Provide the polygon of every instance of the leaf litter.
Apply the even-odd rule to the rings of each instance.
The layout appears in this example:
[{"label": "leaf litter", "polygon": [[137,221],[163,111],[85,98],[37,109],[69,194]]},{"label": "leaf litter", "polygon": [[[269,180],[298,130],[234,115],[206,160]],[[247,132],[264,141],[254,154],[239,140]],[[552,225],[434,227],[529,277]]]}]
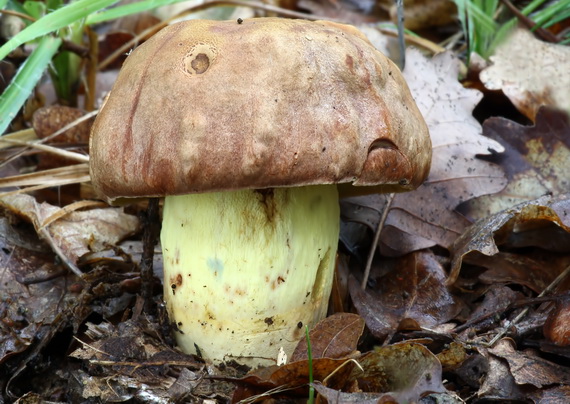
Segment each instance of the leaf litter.
[{"label": "leaf litter", "polygon": [[[349,273],[337,278],[350,295],[339,307],[349,307],[353,313],[334,313],[311,330],[313,385],[321,402],[415,402],[427,397],[455,402],[475,395],[481,400],[510,399],[566,402],[570,396],[567,361],[570,336],[567,268],[570,264],[568,226],[568,116],[552,108],[539,108],[543,103],[565,108],[564,95],[542,75],[531,84],[518,76],[518,58],[508,56],[508,51],[537,54],[535,40],[525,34],[529,45],[520,50],[509,41],[496,52],[492,65],[481,73],[481,80],[491,89],[493,80],[535,124],[529,127],[496,116],[480,125],[471,114],[483,94],[465,88],[457,80],[462,65],[450,51],[430,59],[413,50],[408,53],[405,74],[413,94],[430,128],[434,149],[432,171],[426,183],[414,193],[395,195],[389,204],[384,196],[355,197],[342,202],[343,223],[341,238]],[[195,356],[185,355],[172,348],[168,321],[160,305],[157,313],[143,313],[137,264],[141,251],[139,219],[119,209],[101,208],[87,201],[63,207],[42,203],[26,195],[3,196],[0,266],[0,374],[12,375],[0,383],[5,397],[81,401],[181,402],[198,400],[214,402],[265,399],[305,401],[310,387],[307,341],[302,341],[286,365],[257,369],[244,376],[245,370],[230,364],[218,369]],[[363,291],[361,267],[373,233],[380,228],[380,253],[374,256],[371,273]],[[549,62],[563,68],[566,58],[544,58],[534,66],[546,72]],[[547,48],[544,54],[565,55],[566,47]],[[37,384],[35,392],[25,393],[30,379]],[[0,144],[2,151],[13,149],[18,142]],[[154,296],[160,298],[160,283],[155,280]],[[43,369],[54,370],[49,378],[41,377]],[[389,209],[384,223],[380,226],[383,209]],[[66,348],[58,351],[53,341]]]}]

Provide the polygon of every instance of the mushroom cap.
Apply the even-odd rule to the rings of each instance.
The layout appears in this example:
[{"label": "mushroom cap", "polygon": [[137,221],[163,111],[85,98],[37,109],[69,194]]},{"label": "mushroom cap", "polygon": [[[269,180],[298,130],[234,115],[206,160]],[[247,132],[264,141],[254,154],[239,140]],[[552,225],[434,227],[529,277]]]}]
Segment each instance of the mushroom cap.
[{"label": "mushroom cap", "polygon": [[431,144],[427,127],[397,66],[373,47],[363,34],[354,27],[323,21],[314,22],[276,18],[256,18],[241,22],[197,20],[186,21],[166,27],[130,54],[92,128],[90,143],[91,178],[96,191],[111,200],[120,197],[148,197],[244,189],[297,186],[316,184],[349,183],[356,186],[382,185],[385,191],[401,191],[416,188],[427,177],[431,160]]}]

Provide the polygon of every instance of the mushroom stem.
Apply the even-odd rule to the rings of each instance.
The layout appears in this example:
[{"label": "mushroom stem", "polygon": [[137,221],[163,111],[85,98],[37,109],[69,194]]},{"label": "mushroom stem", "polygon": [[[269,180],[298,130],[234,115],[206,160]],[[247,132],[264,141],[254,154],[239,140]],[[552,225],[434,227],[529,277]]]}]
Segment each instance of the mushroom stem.
[{"label": "mushroom stem", "polygon": [[177,325],[176,340],[183,351],[200,354],[216,363],[233,359],[252,366],[274,364],[280,347],[289,355],[302,337],[305,324],[312,325],[325,316],[332,283],[339,231],[339,216],[338,193],[335,185],[319,185],[293,188],[280,188],[236,191],[166,197],[165,202],[161,238],[164,262],[164,296],[171,321]]}]

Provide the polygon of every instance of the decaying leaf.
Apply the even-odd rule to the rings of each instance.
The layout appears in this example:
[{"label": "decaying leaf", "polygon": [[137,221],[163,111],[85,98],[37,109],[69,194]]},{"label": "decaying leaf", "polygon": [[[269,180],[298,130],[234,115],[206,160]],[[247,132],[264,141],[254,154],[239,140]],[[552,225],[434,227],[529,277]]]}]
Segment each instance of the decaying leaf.
[{"label": "decaying leaf", "polygon": [[370,392],[390,393],[396,402],[417,402],[423,396],[429,393],[442,393],[447,391],[442,383],[441,374],[441,365],[437,357],[421,344],[405,342],[378,348],[374,351],[364,355],[358,361],[362,368],[354,368],[352,373],[349,377],[348,381],[354,380],[358,382],[358,386],[361,391]]},{"label": "decaying leaf", "polygon": [[532,231],[542,228],[558,228],[566,233],[570,232],[570,199],[567,194],[557,196],[545,196],[533,201],[520,204],[507,210],[502,211],[478,222],[466,230],[453,246],[452,253],[451,271],[448,280],[449,284],[454,283],[458,276],[464,256],[475,251],[488,256],[493,256],[499,252],[496,239],[506,242],[510,239],[517,240],[525,230]]},{"label": "decaying leaf", "polygon": [[389,259],[383,260],[384,268],[375,267],[371,273],[369,284],[375,285],[362,290],[355,277],[351,276],[349,285],[352,300],[358,312],[366,322],[367,326],[375,337],[382,339],[397,329],[404,319],[412,319],[421,327],[433,328],[453,318],[459,309],[453,297],[445,286],[446,275],[444,270],[431,252],[416,252],[397,259]]},{"label": "decaying leaf", "polygon": [[[400,343],[382,347],[353,359],[337,360],[322,358],[313,360],[313,372],[316,389],[329,399],[341,396],[347,399],[341,402],[360,402],[371,399],[381,400],[389,398],[398,402],[414,402],[426,394],[436,392],[442,393],[447,391],[442,384],[441,373],[441,365],[435,355],[422,345],[415,343]],[[234,402],[250,397],[256,394],[260,396],[281,393],[306,395],[308,390],[308,369],[309,363],[305,360],[278,367],[262,368],[239,380],[242,385],[233,398]],[[353,393],[357,391],[371,394]]]},{"label": "decaying leaf", "polygon": [[570,171],[567,166],[570,159],[570,117],[563,112],[552,108],[542,107],[536,115],[536,122],[534,126],[523,126],[502,117],[494,117],[485,121],[483,125],[483,134],[501,143],[506,152],[492,158],[504,168],[508,179],[508,185],[500,192],[490,195],[483,196],[469,202],[462,207],[462,212],[473,218],[482,218],[522,202],[532,200],[546,194],[552,194],[556,195],[568,192],[570,181]]},{"label": "decaying leaf", "polygon": [[54,139],[55,143],[72,143],[87,144],[92,120],[84,121],[80,122],[76,125],[69,125],[83,116],[84,112],[79,109],[58,105],[43,107],[36,111],[33,116],[33,127],[39,139],[46,138],[61,130],[68,125],[72,126]]},{"label": "decaying leaf", "polygon": [[481,352],[488,361],[488,373],[484,379],[481,387],[478,392],[478,396],[491,400],[498,400],[502,399],[515,400],[523,400],[527,398],[528,394],[523,388],[516,383],[510,371],[507,363],[503,359],[490,354],[485,349]]},{"label": "decaying leaf", "polygon": [[53,255],[47,246],[38,241],[31,232],[20,231],[9,224],[7,219],[0,217],[0,319],[0,363],[18,353],[25,351],[36,339],[41,331],[46,332],[52,326],[57,329],[61,324],[62,315],[74,302],[76,296],[68,291],[77,279],[62,268],[55,265]]},{"label": "decaying leaf", "polygon": [[74,265],[80,257],[88,252],[102,250],[106,244],[115,244],[123,238],[137,231],[139,224],[137,217],[124,213],[122,209],[112,208],[96,209],[71,212],[46,226],[45,221],[62,209],[45,203],[37,203],[32,196],[20,194],[18,195],[5,196],[0,199],[0,206],[10,210],[16,214],[24,217],[32,223],[40,236],[45,237],[54,249],[59,249]]},{"label": "decaying leaf", "polygon": [[[478,281],[489,285],[510,284],[522,285],[537,293],[541,293],[570,263],[570,256],[532,250],[524,255],[502,251],[492,256],[488,256],[476,252],[468,254],[464,257],[464,262],[487,270],[478,276]],[[515,300],[515,296],[500,296],[501,302],[495,308],[504,307]],[[542,227],[546,233],[556,225]],[[525,231],[519,235],[524,238]],[[535,237],[529,237],[530,241]],[[570,235],[567,233],[567,240]]]},{"label": "decaying leaf", "polygon": [[570,113],[570,58],[570,47],[561,45],[546,43],[535,38],[527,29],[516,29],[504,43],[498,47],[494,55],[490,59],[494,64],[481,72],[480,79],[488,89],[495,90],[501,89],[519,110],[533,121],[541,105],[550,105],[564,110]]},{"label": "decaying leaf", "polygon": [[[308,359],[296,362],[292,362],[281,366],[272,366],[260,368],[254,371],[237,381],[239,387],[235,391],[233,401],[236,402],[255,395],[274,394],[285,392],[291,396],[302,396],[306,397],[308,393],[309,373],[309,364]],[[340,389],[345,385],[347,377],[357,365],[356,361],[348,359],[318,358],[312,361],[312,370],[314,381],[323,381],[327,380],[328,384]]]},{"label": "decaying leaf", "polygon": [[[500,191],[507,183],[500,167],[477,158],[476,155],[488,155],[492,152],[501,152],[505,149],[497,142],[481,135],[481,127],[471,114],[482,95],[476,90],[465,89],[457,80],[459,61],[450,53],[439,54],[429,61],[416,50],[408,50],[407,63],[404,75],[421,112],[429,126],[433,148],[431,172],[426,182],[415,191],[396,195],[392,201],[380,240],[381,253],[385,254],[398,255],[438,244],[448,249],[469,223],[463,216],[454,210],[460,203],[479,196]],[[375,229],[385,204],[386,196],[375,195],[366,197],[350,198],[343,202],[342,213],[347,220],[365,222],[362,218],[363,214],[377,218],[374,223],[367,223]]]},{"label": "decaying leaf", "polygon": [[504,339],[495,344],[497,345],[488,351],[498,357],[505,359],[509,366],[510,372],[518,385],[530,384],[538,388],[548,385],[559,384],[570,385],[570,371],[567,367],[561,366],[538,356],[516,350],[514,342],[509,339]]},{"label": "decaying leaf", "polygon": [[[365,324],[363,319],[359,315],[351,313],[335,313],[316,324],[309,334],[309,339],[311,343],[312,358],[343,358],[348,357],[356,351],[358,341],[363,332]],[[291,363],[292,362],[308,359],[307,343],[306,339],[302,339],[297,346],[290,359]]]},{"label": "decaying leaf", "polygon": [[[457,8],[454,2],[449,0],[406,0],[404,3],[404,23],[406,28],[412,30],[424,29],[430,27],[447,25],[455,22],[457,15]],[[393,22],[397,24],[397,8],[393,1],[387,1],[390,7],[390,17]]]}]

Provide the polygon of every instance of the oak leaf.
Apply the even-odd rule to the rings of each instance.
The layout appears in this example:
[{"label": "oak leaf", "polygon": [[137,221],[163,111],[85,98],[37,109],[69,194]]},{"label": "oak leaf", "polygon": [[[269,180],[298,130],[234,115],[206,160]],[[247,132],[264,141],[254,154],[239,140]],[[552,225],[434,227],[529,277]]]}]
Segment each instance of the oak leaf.
[{"label": "oak leaf", "polygon": [[[507,184],[504,174],[499,166],[477,158],[477,156],[500,152],[505,149],[497,142],[483,136],[481,127],[471,113],[481,98],[480,91],[465,88],[457,81],[459,62],[453,54],[448,52],[437,55],[429,61],[416,50],[410,49],[407,54],[407,63],[404,74],[415,100],[429,127],[433,148],[431,172],[426,182],[415,191],[395,195],[389,207],[389,211],[380,239],[380,251],[386,255],[399,255],[439,244],[447,249],[471,222],[454,210],[460,203],[479,196],[500,191]],[[345,199],[341,204],[344,220],[363,223],[375,229],[388,199],[384,194]]]}]

